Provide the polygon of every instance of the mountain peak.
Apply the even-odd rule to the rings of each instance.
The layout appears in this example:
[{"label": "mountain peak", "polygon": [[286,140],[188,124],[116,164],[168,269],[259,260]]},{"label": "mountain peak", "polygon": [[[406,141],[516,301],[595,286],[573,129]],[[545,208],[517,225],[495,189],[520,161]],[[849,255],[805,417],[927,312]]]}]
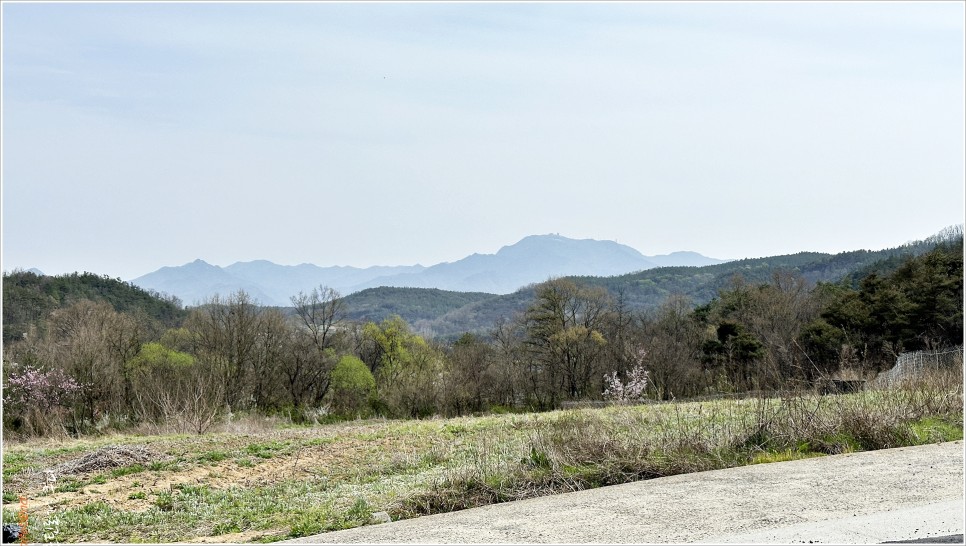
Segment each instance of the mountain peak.
[{"label": "mountain peak", "polygon": [[[512,245],[502,247],[496,254],[506,256],[539,254],[544,256],[551,255],[559,256],[568,255],[575,261],[586,260],[585,267],[599,259],[610,260],[615,255],[628,259],[641,262],[635,270],[643,269],[655,266],[634,248],[609,240],[581,239],[573,239],[563,236],[558,233],[551,234],[527,236]],[[618,266],[614,265],[619,269],[627,265]]]},{"label": "mountain peak", "polygon": [[166,267],[131,281],[140,286],[176,295],[186,302],[200,301],[215,293],[226,294],[242,288],[265,305],[288,305],[290,297],[325,285],[345,295],[364,289],[383,286],[394,287],[433,288],[464,292],[510,293],[524,286],[550,278],[571,275],[602,277],[626,274],[665,265],[707,265],[715,262],[696,254],[685,252],[650,258],[629,246],[610,240],[572,239],[557,233],[527,236],[515,243],[501,248],[494,254],[473,254],[459,260],[429,266],[375,266],[362,269],[344,266],[321,267],[310,264],[282,266],[263,259],[237,263],[224,267],[215,266],[199,259],[180,267]]},{"label": "mountain peak", "polygon": [[180,267],[190,270],[195,271],[217,269],[221,269],[217,266],[214,266],[199,258]]}]

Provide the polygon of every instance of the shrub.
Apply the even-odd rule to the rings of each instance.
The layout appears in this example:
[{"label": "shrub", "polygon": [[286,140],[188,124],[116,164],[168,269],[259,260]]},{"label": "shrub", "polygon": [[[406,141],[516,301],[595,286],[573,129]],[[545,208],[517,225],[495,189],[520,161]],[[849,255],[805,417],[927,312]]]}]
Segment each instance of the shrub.
[{"label": "shrub", "polygon": [[363,361],[354,356],[347,355],[342,357],[333,370],[331,376],[331,385],[333,396],[332,408],[335,413],[347,416],[368,416],[371,410],[370,400],[376,389],[375,378]]},{"label": "shrub", "polygon": [[627,372],[627,382],[625,383],[620,380],[616,371],[609,375],[604,376],[605,389],[602,393],[605,399],[623,403],[635,401],[642,401],[648,384],[648,371],[641,365],[639,364]]},{"label": "shrub", "polygon": [[22,430],[29,434],[45,435],[62,423],[73,395],[82,387],[61,369],[43,370],[27,365],[11,374],[4,389],[4,411],[12,417],[11,422],[19,425]]}]

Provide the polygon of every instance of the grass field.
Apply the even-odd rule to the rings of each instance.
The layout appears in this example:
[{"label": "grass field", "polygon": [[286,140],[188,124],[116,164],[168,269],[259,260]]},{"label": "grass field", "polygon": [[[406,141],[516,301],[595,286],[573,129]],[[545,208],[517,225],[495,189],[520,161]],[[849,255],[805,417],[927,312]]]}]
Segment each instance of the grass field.
[{"label": "grass field", "polygon": [[37,440],[3,445],[4,522],[17,522],[22,496],[26,499],[30,542],[268,542],[368,524],[376,512],[387,512],[394,520],[500,502],[674,474],[848,452],[954,440],[963,438],[962,375],[934,377],[888,390],[824,397],[802,394],[774,398],[671,403],[415,421],[371,420],[301,428],[256,417],[224,424],[220,432],[203,435],[116,435],[81,439]]}]

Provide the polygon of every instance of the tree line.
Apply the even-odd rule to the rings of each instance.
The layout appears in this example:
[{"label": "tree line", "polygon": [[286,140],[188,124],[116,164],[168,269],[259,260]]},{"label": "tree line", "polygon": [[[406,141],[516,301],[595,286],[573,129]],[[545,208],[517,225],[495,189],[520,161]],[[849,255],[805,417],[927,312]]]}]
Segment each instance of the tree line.
[{"label": "tree line", "polygon": [[722,393],[812,388],[819,380],[843,375],[866,379],[891,366],[898,352],[960,344],[963,336],[963,243],[960,237],[937,243],[933,250],[893,265],[888,272],[873,271],[859,280],[812,284],[794,271],[777,271],[768,282],[750,282],[737,275],[708,303],[696,307],[688,298],[674,294],[656,308],[644,312],[630,307],[624,294],[565,277],[536,285],[526,311],[498,320],[487,334],[466,334],[450,343],[422,338],[398,315],[379,322],[349,321],[344,298],[325,286],[291,297],[292,310],[260,306],[243,291],[215,297],[178,315],[151,315],[137,308],[120,308],[107,301],[82,298],[47,312],[41,325],[4,344],[4,428],[14,434],[84,433],[110,426],[166,425],[201,434],[229,415],[240,413],[282,415],[295,421],[376,416],[407,418],[500,411],[554,409],[569,401],[601,399],[633,381],[649,399],[668,400]]}]

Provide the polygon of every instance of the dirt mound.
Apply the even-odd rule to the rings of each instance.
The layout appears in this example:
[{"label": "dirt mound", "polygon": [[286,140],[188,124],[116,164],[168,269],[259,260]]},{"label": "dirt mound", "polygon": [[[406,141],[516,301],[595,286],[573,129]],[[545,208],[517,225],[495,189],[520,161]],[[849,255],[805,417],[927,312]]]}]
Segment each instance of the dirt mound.
[{"label": "dirt mound", "polygon": [[167,458],[153,453],[144,447],[140,446],[113,445],[104,447],[81,457],[60,464],[52,469],[55,475],[68,475],[85,473],[157,461]]}]

